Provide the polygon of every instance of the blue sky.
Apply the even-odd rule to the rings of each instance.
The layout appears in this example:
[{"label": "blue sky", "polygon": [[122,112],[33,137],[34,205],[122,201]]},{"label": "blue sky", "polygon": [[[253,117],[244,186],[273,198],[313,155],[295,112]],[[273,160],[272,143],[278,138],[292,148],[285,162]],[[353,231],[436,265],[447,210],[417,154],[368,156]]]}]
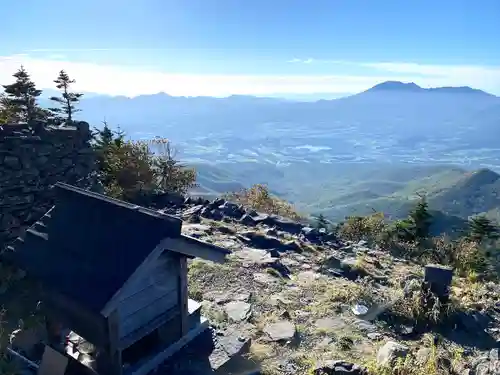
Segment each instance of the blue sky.
[{"label": "blue sky", "polygon": [[422,86],[467,85],[500,94],[500,0],[250,0],[87,0],[83,1],[25,0],[20,2],[1,0],[8,14],[0,26],[0,80],[3,84],[22,62],[42,88],[51,86],[52,77],[62,67],[75,78],[79,89],[100,93],[134,95],[163,91],[176,95],[209,95],[295,93],[339,93],[356,92],[388,79],[414,81]]}]

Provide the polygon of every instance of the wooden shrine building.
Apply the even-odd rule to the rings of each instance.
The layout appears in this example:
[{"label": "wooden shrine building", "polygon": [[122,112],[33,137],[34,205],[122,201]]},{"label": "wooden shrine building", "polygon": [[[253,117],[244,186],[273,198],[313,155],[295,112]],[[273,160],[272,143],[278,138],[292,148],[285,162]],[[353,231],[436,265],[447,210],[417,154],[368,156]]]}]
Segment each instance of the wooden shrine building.
[{"label": "wooden shrine building", "polygon": [[[197,257],[216,262],[222,262],[230,251],[181,234],[182,221],[174,217],[65,184],[58,183],[56,187],[56,205],[28,230],[25,236],[14,244],[11,256],[13,261],[43,286],[44,294],[43,304],[47,307],[49,321],[58,323],[94,345],[98,350],[102,359],[97,371],[101,375],[107,374],[118,375],[124,374],[145,375],[207,328],[207,324],[200,315],[200,305],[188,299],[187,280],[187,258]],[[154,348],[145,356],[133,361],[126,356],[147,338],[155,343]]]}]

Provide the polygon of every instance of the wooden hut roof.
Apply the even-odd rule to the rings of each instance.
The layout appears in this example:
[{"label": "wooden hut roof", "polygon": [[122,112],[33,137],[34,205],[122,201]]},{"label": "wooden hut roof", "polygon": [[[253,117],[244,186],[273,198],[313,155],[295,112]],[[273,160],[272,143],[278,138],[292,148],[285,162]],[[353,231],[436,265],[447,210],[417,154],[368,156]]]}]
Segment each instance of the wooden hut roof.
[{"label": "wooden hut roof", "polygon": [[230,253],[228,250],[190,238],[181,235],[181,220],[174,217],[65,184],[56,184],[56,205],[38,222],[28,229],[26,235],[15,243],[11,254],[12,260],[31,275],[49,287],[95,312],[100,312],[137,269],[156,248],[167,239],[167,250],[178,252],[186,256],[218,259]]}]

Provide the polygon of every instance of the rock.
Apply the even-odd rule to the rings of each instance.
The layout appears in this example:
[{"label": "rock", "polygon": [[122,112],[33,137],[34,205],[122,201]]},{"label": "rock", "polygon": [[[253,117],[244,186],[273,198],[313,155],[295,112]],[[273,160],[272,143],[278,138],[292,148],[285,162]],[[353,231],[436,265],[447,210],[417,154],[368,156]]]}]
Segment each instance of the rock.
[{"label": "rock", "polygon": [[232,218],[239,219],[245,214],[244,210],[240,208],[237,204],[230,202],[225,202],[219,206],[218,207],[218,208],[222,213],[225,216]]},{"label": "rock", "polygon": [[383,337],[383,335],[377,332],[371,332],[367,334],[367,336],[370,340],[377,341],[381,340]]},{"label": "rock", "polygon": [[274,284],[278,282],[278,279],[266,273],[254,273],[253,276],[254,279],[257,283],[265,285]]},{"label": "rock", "polygon": [[296,333],[296,329],[294,324],[287,320],[283,320],[278,322],[269,324],[264,328],[263,332],[267,334],[272,341],[289,341],[293,339]]},{"label": "rock", "polygon": [[248,302],[251,298],[252,294],[249,292],[242,292],[233,296],[233,299],[236,301],[241,301]]},{"label": "rock", "polygon": [[296,280],[300,282],[311,282],[319,278],[320,276],[319,274],[312,271],[300,271],[295,277]]},{"label": "rock", "polygon": [[368,375],[368,371],[364,368],[356,364],[350,362],[339,360],[333,361],[328,361],[316,368],[313,372],[314,375]]},{"label": "rock", "polygon": [[205,293],[204,294],[204,298],[210,301],[212,301],[220,305],[225,304],[231,301],[232,301],[232,297],[230,293],[228,292],[213,291]]},{"label": "rock", "polygon": [[328,317],[326,318],[322,318],[318,319],[315,323],[316,328],[321,331],[330,332],[340,331],[342,329],[346,327],[347,327],[347,323],[341,318],[338,317],[334,318]]},{"label": "rock", "polygon": [[341,260],[335,256],[331,256],[322,262],[322,269],[327,273],[333,276],[338,277],[344,277],[349,280],[354,281],[360,278],[364,277],[368,275],[364,269],[357,267],[357,259],[352,257],[346,258]]},{"label": "rock", "polygon": [[471,367],[472,365],[472,370],[470,374],[475,375],[494,375],[498,374],[498,371],[495,371],[495,362],[492,362],[488,356],[482,356],[478,358],[477,358],[472,362]]},{"label": "rock", "polygon": [[240,355],[246,353],[250,347],[251,340],[248,337],[242,336],[237,332],[233,332],[235,333],[229,335],[225,334],[225,335],[219,338],[219,342],[228,356],[232,357],[236,355]]},{"label": "rock", "polygon": [[221,212],[220,211],[216,209],[212,209],[208,207],[203,207],[200,212],[200,216],[204,218],[213,220],[218,221],[222,220],[223,216]]},{"label": "rock", "polygon": [[415,355],[416,362],[421,365],[426,364],[428,361],[432,353],[432,349],[431,348],[423,347],[418,350]]},{"label": "rock", "polygon": [[301,235],[310,242],[313,243],[320,243],[322,240],[322,235],[317,228],[307,227],[303,227],[301,231]]},{"label": "rock", "polygon": [[273,215],[269,216],[265,223],[271,227],[277,228],[279,230],[293,234],[298,234],[302,231],[303,225],[294,221],[278,216]]},{"label": "rock", "polygon": [[409,348],[406,346],[393,341],[388,341],[385,345],[380,348],[377,355],[377,363],[382,366],[388,366],[392,365],[397,358],[405,358],[409,352]]},{"label": "rock", "polygon": [[361,319],[357,319],[352,322],[352,323],[357,329],[363,332],[374,333],[378,330],[377,326],[373,324],[368,321]]},{"label": "rock", "polygon": [[266,232],[266,234],[267,236],[278,237],[278,231],[275,229],[268,229]]},{"label": "rock", "polygon": [[225,311],[231,321],[238,322],[244,321],[248,319],[251,315],[251,304],[241,301],[233,301],[228,303],[225,307]]},{"label": "rock", "polygon": [[278,294],[276,295],[272,295],[269,300],[270,305],[279,307],[280,306],[284,306],[292,304],[293,302],[289,299],[282,295]]},{"label": "rock", "polygon": [[204,236],[209,233],[213,231],[211,227],[207,225],[194,223],[189,223],[191,224],[184,224],[182,227],[182,232],[186,234],[195,238],[199,238]]},{"label": "rock", "polygon": [[224,205],[226,202],[225,200],[221,198],[218,198],[214,200],[206,205],[207,207],[208,208],[212,210],[213,209],[219,208],[219,207]]},{"label": "rock", "polygon": [[256,264],[262,266],[269,266],[277,262],[278,258],[272,257],[266,250],[247,248],[243,248],[243,249],[235,253],[235,257],[239,258],[241,260],[245,263]]},{"label": "rock", "polygon": [[31,355],[36,348],[37,344],[43,340],[45,336],[42,330],[28,329],[15,329],[10,335],[9,340],[11,345],[14,350],[17,350],[22,352],[29,356]]},{"label": "rock", "polygon": [[204,207],[203,205],[197,205],[188,209],[183,212],[182,217],[184,219],[186,219],[193,215],[199,215]]},{"label": "rock", "polygon": [[258,224],[250,214],[245,214],[240,218],[239,222],[244,225],[247,226],[255,226]]},{"label": "rock", "polygon": [[495,349],[490,350],[489,355],[490,360],[493,361],[498,361],[500,359],[499,356],[499,349],[497,348],[493,348]]},{"label": "rock", "polygon": [[368,307],[362,304],[357,304],[353,306],[351,310],[352,310],[353,314],[357,316],[362,316],[367,314],[369,310]]},{"label": "rock", "polygon": [[267,236],[263,234],[253,231],[244,231],[246,232],[241,232],[238,236],[239,239],[245,242],[249,245],[256,248],[267,249],[277,249],[282,247],[282,244],[280,240],[276,238]]},{"label": "rock", "polygon": [[220,233],[231,235],[233,235],[237,232],[234,229],[226,226],[221,225],[216,228]]}]

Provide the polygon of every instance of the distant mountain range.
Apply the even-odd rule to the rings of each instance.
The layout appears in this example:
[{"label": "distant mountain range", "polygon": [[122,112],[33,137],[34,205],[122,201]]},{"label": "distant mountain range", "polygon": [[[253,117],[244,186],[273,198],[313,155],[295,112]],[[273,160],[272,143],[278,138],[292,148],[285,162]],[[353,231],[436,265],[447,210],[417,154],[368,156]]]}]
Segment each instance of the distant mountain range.
[{"label": "distant mountain range", "polygon": [[388,81],[379,84],[364,92],[376,92],[385,91],[406,92],[431,93],[438,93],[461,94],[473,94],[480,95],[495,96],[494,95],[481,90],[472,88],[467,86],[459,87],[447,87],[427,88],[423,88],[414,83],[404,83],[397,81]]},{"label": "distant mountain range", "polygon": [[[284,170],[282,176],[276,176],[271,186],[280,186],[282,190],[276,193],[285,199],[292,201],[300,211],[317,215],[321,213],[335,222],[342,221],[345,217],[355,215],[366,215],[376,212],[383,212],[388,219],[400,219],[406,217],[420,196],[425,196],[435,217],[434,226],[435,233],[448,232],[465,228],[468,218],[480,214],[485,214],[492,219],[500,222],[500,175],[488,169],[472,171],[450,166],[378,165],[365,164],[360,168],[351,167],[352,171],[342,170],[350,165],[344,165],[339,168],[331,168],[330,173],[337,169],[339,173],[336,178],[322,178],[301,182],[301,179],[319,172],[326,172],[328,168],[313,168],[312,172],[306,169],[299,171]],[[200,186],[193,194],[211,197],[229,191],[236,191],[249,184],[247,177],[250,166],[242,164],[241,169],[227,170],[224,165],[213,166],[197,165]],[[268,171],[264,171],[263,175],[268,177]]]},{"label": "distant mountain range", "polygon": [[[301,210],[314,213],[323,212],[335,220],[351,214],[362,214],[380,210],[394,217],[404,216],[417,190],[425,190],[433,207],[453,217],[463,218],[482,211],[494,216],[498,210],[496,172],[500,170],[500,97],[469,87],[422,88],[414,83],[384,82],[360,93],[332,100],[299,101],[239,95],[224,98],[202,97],[174,97],[164,93],[134,97],[90,96],[82,99],[80,117],[98,126],[103,119],[113,126],[119,125],[131,138],[140,139],[162,136],[172,140],[179,152],[177,156],[198,169],[200,185],[198,193],[208,195],[233,190],[256,183],[267,183],[274,192],[296,204]],[[477,174],[468,174],[478,169]]]}]

